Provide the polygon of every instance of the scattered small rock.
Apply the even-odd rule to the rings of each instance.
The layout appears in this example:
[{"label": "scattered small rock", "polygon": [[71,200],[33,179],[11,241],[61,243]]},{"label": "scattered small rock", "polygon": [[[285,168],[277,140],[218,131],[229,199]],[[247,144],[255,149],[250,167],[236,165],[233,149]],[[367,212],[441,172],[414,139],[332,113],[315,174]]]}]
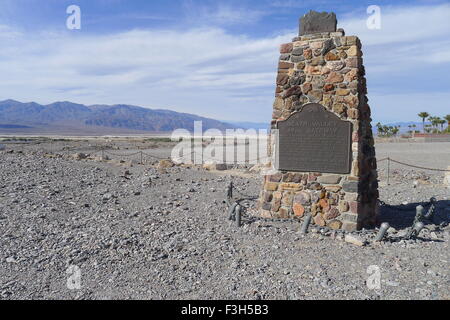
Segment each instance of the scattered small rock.
[{"label": "scattered small rock", "polygon": [[351,234],[347,234],[344,239],[345,241],[345,242],[353,244],[359,246],[364,246],[365,244],[365,243],[362,239],[357,236]]}]

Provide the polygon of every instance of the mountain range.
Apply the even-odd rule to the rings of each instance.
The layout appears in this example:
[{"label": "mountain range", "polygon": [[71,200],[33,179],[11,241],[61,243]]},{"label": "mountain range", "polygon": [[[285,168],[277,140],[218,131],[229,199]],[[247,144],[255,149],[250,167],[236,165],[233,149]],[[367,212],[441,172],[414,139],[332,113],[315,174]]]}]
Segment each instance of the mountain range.
[{"label": "mountain range", "polygon": [[0,101],[0,132],[7,133],[17,132],[24,133],[84,134],[133,133],[161,133],[170,132],[176,129],[185,129],[192,132],[194,128],[194,121],[202,121],[203,130],[214,128],[221,130],[237,128],[235,125],[220,121],[191,114],[158,109],[151,109],[135,106],[122,104],[114,105],[94,105],[88,106],[70,102],[57,102],[46,105],[42,105],[34,102],[24,103],[13,100]]}]

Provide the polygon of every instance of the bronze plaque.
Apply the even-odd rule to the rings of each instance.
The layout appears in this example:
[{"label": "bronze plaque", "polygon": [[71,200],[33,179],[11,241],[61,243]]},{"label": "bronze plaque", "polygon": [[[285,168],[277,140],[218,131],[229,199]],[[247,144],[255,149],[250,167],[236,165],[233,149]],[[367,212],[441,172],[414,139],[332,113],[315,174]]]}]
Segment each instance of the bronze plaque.
[{"label": "bronze plaque", "polygon": [[293,114],[286,120],[278,123],[277,170],[308,172],[333,173],[347,174],[350,173],[352,160],[351,141],[352,126],[351,122],[342,120],[334,114],[326,110],[322,105],[315,103],[303,105],[301,110]]}]

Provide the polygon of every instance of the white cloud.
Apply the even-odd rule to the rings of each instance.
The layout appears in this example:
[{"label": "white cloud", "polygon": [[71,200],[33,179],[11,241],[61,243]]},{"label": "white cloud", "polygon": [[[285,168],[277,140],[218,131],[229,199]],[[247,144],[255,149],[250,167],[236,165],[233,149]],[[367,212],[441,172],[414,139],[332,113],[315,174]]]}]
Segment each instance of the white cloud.
[{"label": "white cloud", "polygon": [[448,34],[450,30],[450,4],[444,4],[437,6],[417,6],[407,7],[381,6],[381,30],[371,30],[366,27],[366,17],[345,19],[340,24],[346,31],[347,33],[356,34],[363,40],[365,46],[380,45],[397,45],[405,43],[412,43],[418,41],[422,41],[426,43],[429,39],[448,39]]},{"label": "white cloud", "polygon": [[[251,114],[264,112],[260,119],[268,118],[271,112],[270,108],[273,95],[279,44],[290,40],[293,35],[263,39],[253,39],[243,36],[233,36],[218,28],[212,29],[198,29],[183,31],[163,31],[135,30],[118,34],[99,36],[86,36],[74,33],[26,35],[11,40],[3,46],[8,50],[0,52],[0,71],[3,76],[0,82],[0,98],[11,98],[28,101],[49,102],[56,100],[70,100],[83,103],[129,103],[152,107],[172,108],[181,111],[229,119],[239,114],[248,119],[252,118]],[[247,97],[255,97],[255,104],[248,103]],[[265,97],[265,103],[261,103],[261,96]]]},{"label": "white cloud", "polygon": [[[90,35],[78,32],[54,33],[21,33],[6,26],[0,26],[0,37],[2,44],[0,55],[0,99],[11,98],[26,101],[35,100],[42,103],[65,100],[89,104],[100,103],[127,103],[157,108],[166,108],[224,119],[260,121],[269,121],[274,93],[279,44],[289,41],[295,34],[290,33],[262,38],[252,38],[242,35],[233,35],[220,28],[200,28],[180,30],[137,30],[107,35]],[[367,30],[364,18],[343,20],[341,24],[349,35],[358,34],[362,40],[372,108],[375,120],[401,117],[406,120],[415,118],[416,109],[427,109],[432,113],[442,113],[449,108],[445,104],[450,98],[438,88],[429,93],[419,84],[434,74],[439,79],[436,85],[448,82],[438,71],[449,70],[450,54],[449,25],[450,5],[443,5],[438,7],[382,8],[382,31]],[[244,22],[246,14],[224,8],[215,11],[209,12],[210,21],[223,19],[222,24]],[[433,104],[426,104],[426,97],[433,95]],[[417,23],[428,17],[433,23]],[[403,83],[405,79],[409,81],[408,86]]]},{"label": "white cloud", "polygon": [[199,25],[213,25],[218,26],[235,25],[256,23],[267,14],[266,12],[243,6],[233,6],[223,3],[219,3],[214,6],[200,6],[196,3],[194,4],[190,1],[184,1],[184,12],[189,23]]},{"label": "white cloud", "polygon": [[[368,82],[368,88],[373,117],[376,121],[407,120],[414,120],[418,112],[426,110],[431,113],[441,115],[449,112],[448,102],[450,98],[443,87],[443,83],[448,82],[448,71],[450,71],[450,40],[448,36],[450,32],[450,4],[436,6],[395,7],[387,6],[381,6],[381,30],[369,30],[366,26],[366,17],[345,19],[340,22],[338,27],[343,27],[348,35],[358,35],[363,44],[364,60]],[[375,84],[380,87],[370,85]]]},{"label": "white cloud", "polygon": [[380,72],[410,70],[413,64],[433,64],[450,62],[450,41],[448,37],[450,30],[450,3],[437,6],[397,7],[387,6],[381,7],[381,30],[371,30],[367,28],[365,18],[343,20],[340,24],[345,30],[347,34],[355,34],[361,39],[366,58],[366,64],[368,61],[368,70],[373,67],[372,72]]},{"label": "white cloud", "polygon": [[259,11],[243,9],[244,8],[237,9],[227,6],[223,5],[219,5],[219,7],[213,11],[205,12],[209,22],[214,22],[220,24],[232,24],[253,23],[257,21],[264,16],[264,13]]},{"label": "white cloud", "polygon": [[4,40],[5,39],[13,39],[18,37],[22,35],[21,33],[17,31],[12,29],[11,27],[4,25],[0,25],[0,39]]}]

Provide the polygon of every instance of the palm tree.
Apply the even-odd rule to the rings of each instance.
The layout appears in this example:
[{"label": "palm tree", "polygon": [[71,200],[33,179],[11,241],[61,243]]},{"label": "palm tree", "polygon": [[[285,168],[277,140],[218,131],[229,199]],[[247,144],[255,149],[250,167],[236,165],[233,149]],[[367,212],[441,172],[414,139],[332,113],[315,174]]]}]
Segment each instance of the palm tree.
[{"label": "palm tree", "polygon": [[379,121],[376,125],[378,133],[378,136],[382,136],[384,131],[383,128],[383,127]]},{"label": "palm tree", "polygon": [[444,120],[447,121],[448,126],[447,127],[444,131],[445,132],[450,133],[450,114],[447,115],[442,118],[446,119]]},{"label": "palm tree", "polygon": [[448,126],[450,126],[450,114],[447,115],[443,118],[448,122]]},{"label": "palm tree", "polygon": [[396,136],[399,131],[399,127],[396,126],[396,127],[391,128],[391,131],[394,136],[395,138]]},{"label": "palm tree", "polygon": [[429,116],[428,119],[427,119],[430,124],[431,131],[434,132],[436,124],[436,117],[432,116]]},{"label": "palm tree", "polygon": [[[434,128],[434,132],[437,133],[439,132],[439,126],[441,125],[441,121],[442,121],[440,117],[430,117],[429,119],[432,124]],[[444,122],[445,124],[445,121]]]},{"label": "palm tree", "polygon": [[421,118],[422,118],[423,126],[423,130],[425,134],[425,119],[429,117],[430,115],[426,112],[422,112],[417,115]]},{"label": "palm tree", "polygon": [[444,124],[448,122],[444,119],[439,118],[439,123],[441,131],[442,132],[444,132]]}]

